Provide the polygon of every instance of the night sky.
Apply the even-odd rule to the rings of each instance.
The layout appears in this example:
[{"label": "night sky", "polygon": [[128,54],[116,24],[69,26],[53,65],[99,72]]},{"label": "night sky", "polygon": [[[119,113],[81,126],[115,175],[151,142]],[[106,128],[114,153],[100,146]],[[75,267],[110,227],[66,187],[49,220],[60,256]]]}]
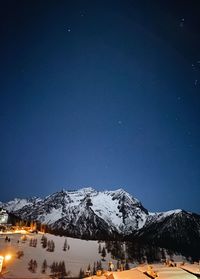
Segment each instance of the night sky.
[{"label": "night sky", "polygon": [[5,0],[0,2],[0,173],[1,201],[7,201],[15,197],[44,196],[63,189],[77,189],[90,186],[98,190],[123,188],[141,201],[145,207],[151,211],[160,211],[181,208],[200,213],[200,33],[200,1],[129,0],[53,1],[18,1]]}]

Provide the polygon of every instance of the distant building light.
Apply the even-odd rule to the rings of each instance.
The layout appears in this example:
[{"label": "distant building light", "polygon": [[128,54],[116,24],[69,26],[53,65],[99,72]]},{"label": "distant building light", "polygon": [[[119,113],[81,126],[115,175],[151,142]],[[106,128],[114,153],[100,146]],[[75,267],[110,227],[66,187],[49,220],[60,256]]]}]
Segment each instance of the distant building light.
[{"label": "distant building light", "polygon": [[8,253],[5,257],[5,260],[8,261],[13,257],[9,254]]}]

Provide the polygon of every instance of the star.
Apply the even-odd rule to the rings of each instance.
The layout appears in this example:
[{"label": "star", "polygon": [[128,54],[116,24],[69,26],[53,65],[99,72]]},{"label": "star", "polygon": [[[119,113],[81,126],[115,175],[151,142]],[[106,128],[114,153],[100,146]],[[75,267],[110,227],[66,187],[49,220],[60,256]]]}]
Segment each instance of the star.
[{"label": "star", "polygon": [[80,14],[81,17],[84,17],[85,13],[84,11],[81,11]]},{"label": "star", "polygon": [[64,27],[64,31],[67,32],[71,32],[71,28],[66,26],[65,24]]},{"label": "star", "polygon": [[122,125],[122,121],[120,119],[118,122],[118,125]]},{"label": "star", "polygon": [[182,29],[184,26],[185,19],[183,17],[180,21],[179,27],[180,26]]}]

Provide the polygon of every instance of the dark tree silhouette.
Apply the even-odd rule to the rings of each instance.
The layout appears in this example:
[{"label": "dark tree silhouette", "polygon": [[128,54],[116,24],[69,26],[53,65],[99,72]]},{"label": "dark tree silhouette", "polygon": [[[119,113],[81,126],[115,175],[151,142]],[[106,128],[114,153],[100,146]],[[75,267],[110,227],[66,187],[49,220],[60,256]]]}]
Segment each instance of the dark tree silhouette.
[{"label": "dark tree silhouette", "polygon": [[101,255],[102,252],[101,243],[99,243],[98,251]]},{"label": "dark tree silhouette", "polygon": [[41,239],[41,243],[43,248],[46,248],[47,246],[47,237],[43,235]]},{"label": "dark tree silhouette", "polygon": [[28,268],[30,272],[31,271],[33,273],[35,273],[37,268],[37,264],[36,260],[31,259],[28,264]]},{"label": "dark tree silhouette", "polygon": [[63,251],[66,251],[68,247],[67,240],[68,239],[65,239],[63,247]]},{"label": "dark tree silhouette", "polygon": [[79,272],[79,277],[80,279],[84,278],[84,272],[82,268],[81,268]]},{"label": "dark tree silhouette", "polygon": [[104,246],[101,253],[101,255],[103,259],[103,261],[106,256],[106,251]]},{"label": "dark tree silhouette", "polygon": [[46,273],[47,266],[47,262],[46,259],[45,259],[42,264],[42,268],[41,271],[42,273]]},{"label": "dark tree silhouette", "polygon": [[96,263],[94,261],[93,268],[93,273],[92,271],[93,275],[96,275]]},{"label": "dark tree silhouette", "polygon": [[127,259],[126,258],[125,265],[125,270],[129,270],[130,269],[129,264]]}]

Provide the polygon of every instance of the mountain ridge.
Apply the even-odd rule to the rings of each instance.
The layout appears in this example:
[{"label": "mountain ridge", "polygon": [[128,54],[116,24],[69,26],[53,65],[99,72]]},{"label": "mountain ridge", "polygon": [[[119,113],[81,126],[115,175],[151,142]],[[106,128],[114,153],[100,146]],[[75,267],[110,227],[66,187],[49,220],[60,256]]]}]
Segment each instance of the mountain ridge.
[{"label": "mountain ridge", "polygon": [[94,239],[116,238],[127,239],[135,239],[154,243],[165,247],[170,246],[181,248],[181,245],[187,251],[188,247],[198,248],[200,252],[200,245],[195,243],[200,243],[200,215],[180,209],[171,210],[164,212],[158,212],[154,213],[150,212],[144,207],[140,201],[121,188],[114,191],[97,191],[90,187],[74,190],[62,190],[51,194],[42,199],[37,197],[26,199],[15,199],[6,203],[0,203],[0,206],[23,220],[36,221],[49,227],[50,231],[79,238]]},{"label": "mountain ridge", "polygon": [[63,190],[56,192],[47,196],[43,199],[39,198],[25,199],[15,199],[6,203],[1,203],[0,205],[8,211],[14,213],[24,219],[32,219],[53,226],[54,221],[58,225],[60,219],[60,223],[64,217],[69,219],[72,218],[76,222],[73,212],[82,212],[83,214],[85,208],[89,207],[92,209],[91,214],[95,214],[97,218],[104,220],[107,223],[108,227],[114,227],[118,233],[130,233],[133,228],[137,229],[141,227],[145,221],[145,218],[148,213],[147,209],[145,209],[139,200],[133,197],[127,192],[121,188],[114,191],[97,191],[90,187],[67,191],[63,189]]}]

